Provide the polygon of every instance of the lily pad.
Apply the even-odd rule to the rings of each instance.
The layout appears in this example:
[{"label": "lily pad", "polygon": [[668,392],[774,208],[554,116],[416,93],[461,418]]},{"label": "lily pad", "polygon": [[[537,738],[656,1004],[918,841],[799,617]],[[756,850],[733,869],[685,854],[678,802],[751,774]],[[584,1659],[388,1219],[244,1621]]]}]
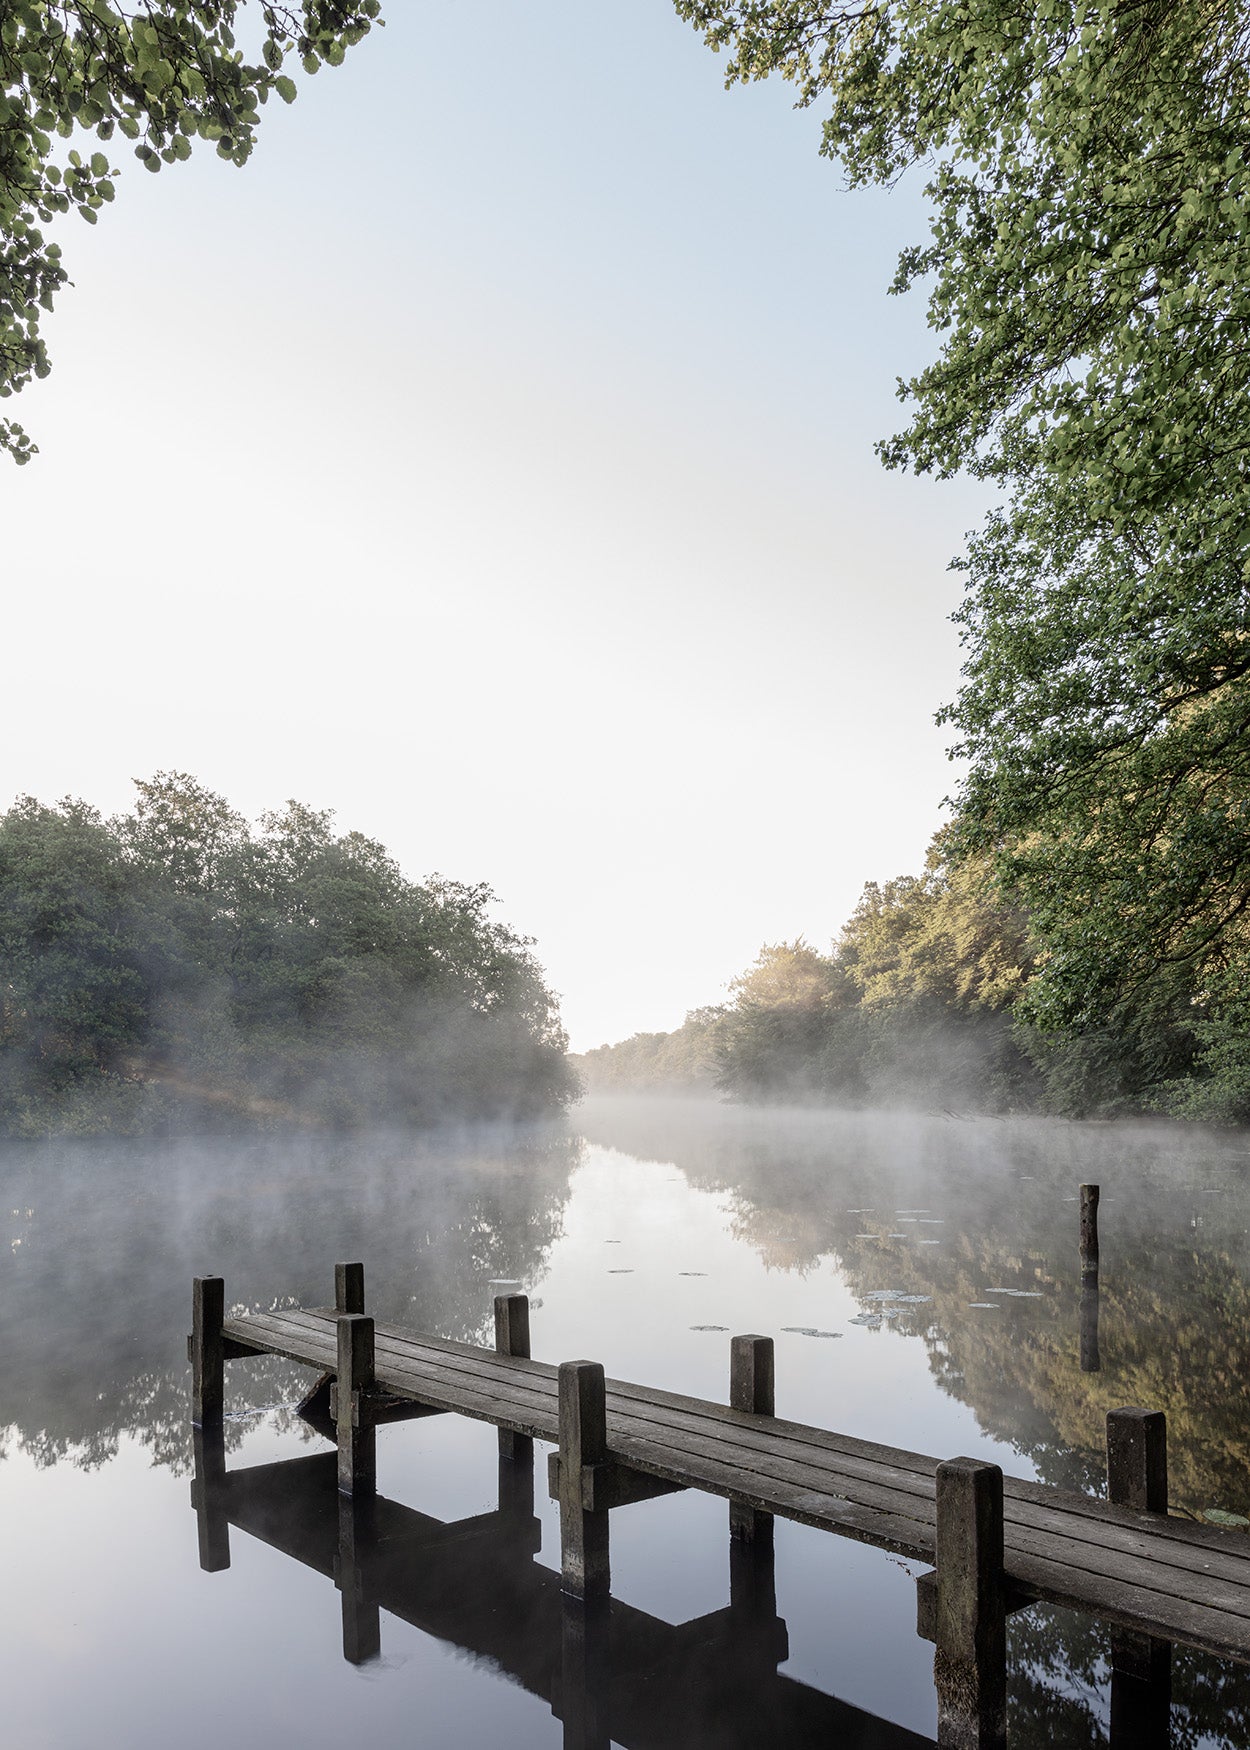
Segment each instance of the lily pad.
[{"label": "lily pad", "polygon": [[780,1327],[785,1332],[816,1338],[834,1339],[840,1337],[841,1333],[837,1332],[827,1331],[813,1327]]},{"label": "lily pad", "polygon": [[867,1314],[860,1314],[850,1318],[849,1323],[871,1329],[881,1328],[882,1320],[881,1315]]},{"label": "lily pad", "polygon": [[976,1303],[966,1303],[970,1309],[985,1310],[1001,1310],[996,1303],[990,1302],[978,1302]]},{"label": "lily pad", "polygon": [[1217,1525],[1229,1527],[1243,1527],[1250,1526],[1250,1518],[1239,1514],[1216,1508],[1204,1510],[1203,1517],[1208,1521]]},{"label": "lily pad", "polygon": [[689,1327],[691,1331],[700,1332],[723,1332],[729,1329],[727,1326],[715,1324],[697,1324]]},{"label": "lily pad", "polygon": [[610,1269],[607,1273],[612,1274],[626,1274],[635,1273],[633,1267],[619,1267]]},{"label": "lily pad", "polygon": [[686,1270],[678,1272],[679,1275],[685,1277],[705,1277],[708,1273],[701,1271],[696,1271]]}]

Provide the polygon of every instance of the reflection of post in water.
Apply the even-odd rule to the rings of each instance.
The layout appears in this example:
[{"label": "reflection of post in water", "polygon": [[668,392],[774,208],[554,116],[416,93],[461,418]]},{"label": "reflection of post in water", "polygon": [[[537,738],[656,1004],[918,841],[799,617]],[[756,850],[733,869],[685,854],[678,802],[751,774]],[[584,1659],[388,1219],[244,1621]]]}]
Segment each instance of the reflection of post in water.
[{"label": "reflection of post in water", "polygon": [[[1112,1633],[1111,1741],[1116,1750],[1165,1750],[1169,1740],[1171,1696],[1171,1647],[1166,1641],[1117,1628]],[[1108,1495],[1112,1504],[1150,1513],[1168,1513],[1168,1489],[1165,1414],[1138,1408],[1124,1408],[1107,1414]]]},{"label": "reflection of post in water", "polygon": [[1079,1241],[1081,1272],[1081,1290],[1079,1318],[1081,1371],[1087,1373],[1100,1371],[1099,1328],[1099,1252],[1098,1225],[1099,1185],[1083,1184],[1080,1188],[1080,1224]]},{"label": "reflection of post in water", "polygon": [[193,1428],[193,1458],[192,1503],[197,1515],[200,1567],[207,1572],[222,1571],[230,1567],[229,1522],[226,1495],[226,1473],[223,1425],[219,1420],[215,1426]]},{"label": "reflection of post in water", "polygon": [[561,1592],[561,1675],[559,1705],[563,1728],[562,1750],[610,1750],[611,1738],[608,1717],[610,1662],[609,1658],[610,1604],[606,1596],[581,1598]]},{"label": "reflection of post in water", "polygon": [[376,1540],[375,1497],[353,1498],[340,1493],[338,1499],[338,1552],[335,1577],[341,1596],[343,1655],[348,1662],[359,1665],[379,1657],[381,1649],[380,1609],[377,1601],[366,1594],[363,1566],[366,1555]]},{"label": "reflection of post in water", "polygon": [[1099,1327],[1099,1278],[1097,1269],[1082,1272],[1079,1318],[1080,1344],[1080,1368],[1085,1374],[1100,1371]]}]

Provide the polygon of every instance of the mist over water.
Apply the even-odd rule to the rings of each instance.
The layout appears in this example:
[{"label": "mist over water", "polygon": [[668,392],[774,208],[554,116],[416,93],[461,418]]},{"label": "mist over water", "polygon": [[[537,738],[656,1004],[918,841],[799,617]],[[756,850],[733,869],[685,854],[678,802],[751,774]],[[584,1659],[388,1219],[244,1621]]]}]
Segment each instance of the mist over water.
[{"label": "mist over water", "polygon": [[[778,1413],[942,1457],[966,1452],[1066,1487],[1100,1490],[1105,1410],[1132,1402],[1168,1412],[1172,1501],[1187,1512],[1250,1516],[1250,1417],[1240,1385],[1250,1370],[1250,1138],[1158,1124],[1104,1125],[731,1107],[708,1100],[591,1099],[557,1122],[334,1138],[307,1132],[236,1138],[8,1144],[1,1163],[0,1513],[12,1551],[4,1633],[15,1658],[39,1677],[16,1700],[15,1741],[72,1747],[98,1742],[267,1744],[279,1728],[314,1746],[368,1731],[380,1745],[409,1743],[416,1718],[426,1745],[562,1742],[552,1700],[517,1676],[559,1662],[536,1605],[526,1657],[478,1646],[497,1609],[485,1563],[475,1627],[426,1632],[382,1609],[382,1661],[356,1669],[340,1657],[338,1596],[323,1575],[236,1529],[226,1572],[201,1572],[190,1503],[185,1348],[192,1275],[219,1272],[236,1308],[327,1303],[336,1259],[363,1258],[371,1313],[449,1336],[487,1342],[493,1283],[516,1282],[532,1296],[534,1354],[550,1361],[588,1354],[614,1375],[724,1400],[730,1334],[751,1329],[776,1337]],[[780,1737],[684,1724],[682,1743],[800,1743],[827,1697],[928,1738],[934,1730],[931,1649],[915,1637],[911,1570],[884,1554],[795,1526],[778,1526],[777,1593],[788,1636]],[[724,1608],[728,1559],[724,1503],[688,1493],[632,1507],[613,1517],[614,1595],[659,1631]],[[1090,1620],[1036,1609],[1012,1619],[1012,1746],[1103,1742],[1108,1697],[1108,1635]],[[384,1428],[378,1440],[382,1495],[441,1521],[490,1512],[497,1486],[494,1432],[455,1417]],[[230,1470],[328,1451],[293,1411],[312,1376],[276,1360],[227,1366]],[[1245,1742],[1250,1690],[1237,1667],[1178,1653],[1174,1721],[1183,1744]],[[1076,1190],[1087,1179],[1102,1184],[1098,1371],[1084,1370]],[[558,1535],[539,1460],[540,1568],[558,1567]],[[135,1708],[135,1659],[158,1671]],[[663,1682],[691,1691],[678,1660]],[[220,1680],[203,1695],[206,1658]]]}]

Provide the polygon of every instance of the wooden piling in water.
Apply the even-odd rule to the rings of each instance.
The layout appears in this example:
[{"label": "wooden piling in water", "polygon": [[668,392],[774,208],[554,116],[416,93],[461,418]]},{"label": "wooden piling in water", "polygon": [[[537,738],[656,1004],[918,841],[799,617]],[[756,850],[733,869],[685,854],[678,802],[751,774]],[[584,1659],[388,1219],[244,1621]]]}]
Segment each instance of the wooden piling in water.
[{"label": "wooden piling in water", "polygon": [[1101,1367],[1099,1336],[1100,1295],[1099,1284],[1098,1270],[1084,1270],[1082,1274],[1079,1310],[1079,1336],[1080,1368],[1083,1373],[1099,1372]]},{"label": "wooden piling in water", "polygon": [[191,1344],[192,1382],[192,1420],[194,1425],[204,1428],[219,1426],[222,1422],[224,1407],[224,1281],[219,1275],[194,1279]]},{"label": "wooden piling in water", "polygon": [[223,1425],[219,1421],[216,1426],[193,1428],[193,1459],[192,1502],[196,1512],[200,1567],[207,1572],[222,1571],[230,1567],[229,1521],[226,1506],[226,1469]]},{"label": "wooden piling in water", "polygon": [[[1140,1750],[1163,1750],[1169,1737],[1171,1697],[1171,1647],[1168,1642],[1118,1627],[1112,1631],[1112,1744]],[[1163,1412],[1131,1407],[1110,1411],[1106,1418],[1108,1494],[1111,1503],[1141,1512],[1166,1515],[1168,1511],[1167,1423]]]},{"label": "wooden piling in water", "polygon": [[936,1468],[936,1647],[934,1670],[939,1709],[939,1744],[943,1750],[1004,1750],[1006,1743],[1006,1603],[1004,1579],[1003,1475],[1000,1467],[966,1457],[942,1462]]},{"label": "wooden piling in water", "polygon": [[593,1466],[607,1463],[606,1394],[604,1370],[599,1363],[581,1360],[560,1364],[558,1375],[559,1497],[561,1536],[561,1570],[563,1590],[594,1603],[607,1597],[610,1583],[608,1510],[587,1511],[583,1500]]},{"label": "wooden piling in water", "polygon": [[364,1283],[364,1267],[361,1261],[335,1264],[335,1303],[336,1311],[343,1314],[363,1314],[365,1310]]},{"label": "wooden piling in water", "polygon": [[336,1421],[338,1452],[338,1486],[343,1493],[364,1498],[376,1493],[376,1432],[367,1395],[374,1382],[375,1347],[373,1318],[357,1314],[342,1314],[337,1321],[337,1362]]},{"label": "wooden piling in water", "polygon": [[[515,1293],[496,1296],[494,1300],[495,1351],[500,1354],[528,1359],[531,1355],[529,1303],[526,1294]],[[533,1440],[503,1428],[498,1431],[498,1448],[500,1460],[533,1467]],[[501,1471],[501,1493],[504,1486],[504,1477]],[[530,1489],[531,1503],[533,1490],[531,1481]]]},{"label": "wooden piling in water", "polygon": [[[730,1408],[748,1413],[769,1416],[775,1415],[775,1355],[773,1338],[748,1333],[731,1338],[730,1393]],[[757,1543],[769,1549],[773,1546],[774,1516],[734,1501],[730,1502],[730,1531],[732,1539]]]},{"label": "wooden piling in water", "polygon": [[1082,1271],[1098,1271],[1099,1261],[1098,1211],[1101,1188],[1095,1184],[1082,1184],[1079,1189],[1079,1246]]}]

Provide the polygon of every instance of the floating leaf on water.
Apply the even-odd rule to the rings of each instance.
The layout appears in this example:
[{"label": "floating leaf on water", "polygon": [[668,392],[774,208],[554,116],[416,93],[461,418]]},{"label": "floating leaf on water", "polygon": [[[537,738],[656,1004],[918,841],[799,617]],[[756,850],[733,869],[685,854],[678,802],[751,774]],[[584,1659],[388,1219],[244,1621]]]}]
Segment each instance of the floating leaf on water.
[{"label": "floating leaf on water", "polygon": [[902,1239],[910,1237],[906,1234],[901,1232],[890,1232],[887,1237],[891,1239]]},{"label": "floating leaf on water", "polygon": [[1217,1525],[1231,1527],[1243,1527],[1250,1526],[1250,1518],[1239,1514],[1216,1508],[1204,1510],[1203,1517],[1208,1521]]},{"label": "floating leaf on water", "polygon": [[945,1218],[936,1218],[929,1217],[925,1218],[920,1218],[920,1225],[945,1225]]},{"label": "floating leaf on water", "polygon": [[728,1327],[716,1324],[696,1324],[688,1328],[692,1331],[699,1332],[723,1332],[729,1329]]},{"label": "floating leaf on water", "polygon": [[919,1245],[930,1246],[940,1245],[943,1242],[939,1239],[932,1238],[928,1239],[922,1239],[917,1242]]},{"label": "floating leaf on water", "polygon": [[612,1274],[625,1274],[634,1273],[633,1267],[619,1267],[610,1269],[607,1273]]},{"label": "floating leaf on water", "polygon": [[970,1309],[987,1310],[1002,1310],[994,1302],[978,1302],[976,1303],[966,1303]]},{"label": "floating leaf on water", "polygon": [[871,1329],[879,1328],[882,1323],[881,1315],[865,1314],[860,1314],[850,1318],[849,1323]]},{"label": "floating leaf on water", "polygon": [[843,1212],[857,1215],[870,1214],[875,1213],[874,1209],[870,1208],[859,1208],[855,1209],[849,1209]]},{"label": "floating leaf on water", "polygon": [[918,1209],[902,1209],[896,1210],[896,1217],[918,1217],[927,1215],[930,1213],[928,1209]]},{"label": "floating leaf on water", "polygon": [[842,1333],[822,1330],[814,1327],[800,1326],[780,1327],[785,1332],[803,1335],[808,1337],[829,1339],[839,1337]]},{"label": "floating leaf on water", "polygon": [[875,1232],[861,1232],[853,1236],[857,1239],[875,1239],[879,1237]]},{"label": "floating leaf on water", "polygon": [[897,1297],[898,1304],[925,1304],[929,1302],[931,1297],[927,1295],[917,1294],[904,1294]]},{"label": "floating leaf on water", "polygon": [[871,1291],[864,1294],[859,1298],[869,1301],[888,1301],[902,1299],[907,1291],[894,1289]]},{"label": "floating leaf on water", "polygon": [[686,1270],[678,1272],[679,1275],[685,1277],[705,1277],[708,1272]]}]

